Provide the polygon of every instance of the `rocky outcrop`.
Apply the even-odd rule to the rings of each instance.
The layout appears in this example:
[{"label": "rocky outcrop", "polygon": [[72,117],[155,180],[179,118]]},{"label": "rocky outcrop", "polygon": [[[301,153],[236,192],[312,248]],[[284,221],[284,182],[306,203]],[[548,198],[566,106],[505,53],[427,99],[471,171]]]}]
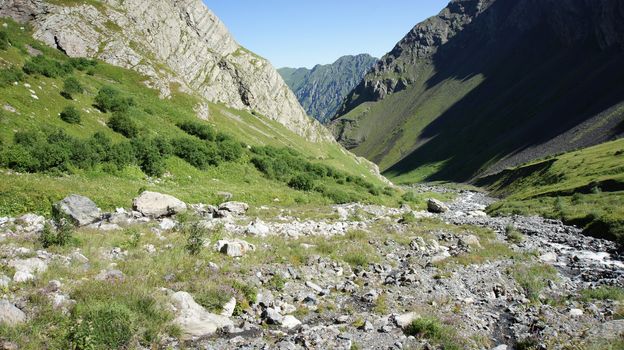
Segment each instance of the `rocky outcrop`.
[{"label": "rocky outcrop", "polygon": [[[0,15],[11,16],[19,20],[30,20],[35,29],[35,36],[51,46],[59,48],[70,56],[95,57],[115,65],[133,69],[151,78],[149,83],[159,89],[164,97],[169,96],[177,88],[187,91],[192,91],[212,102],[220,102],[235,108],[255,111],[281,123],[291,130],[311,140],[331,140],[330,134],[306,114],[291,91],[268,61],[241,47],[230,34],[224,24],[199,0],[170,0],[151,2],[139,0],[104,0],[95,5],[90,2],[81,4],[71,2],[64,6],[47,3],[42,0],[0,0]],[[203,116],[210,114],[203,105]]]},{"label": "rocky outcrop", "polygon": [[366,54],[343,56],[333,63],[325,65],[316,65],[312,69],[302,68],[281,68],[277,70],[295,94],[307,113],[322,123],[328,122],[336,113],[342,102],[349,92],[357,85],[372,66],[376,63],[378,59]]}]

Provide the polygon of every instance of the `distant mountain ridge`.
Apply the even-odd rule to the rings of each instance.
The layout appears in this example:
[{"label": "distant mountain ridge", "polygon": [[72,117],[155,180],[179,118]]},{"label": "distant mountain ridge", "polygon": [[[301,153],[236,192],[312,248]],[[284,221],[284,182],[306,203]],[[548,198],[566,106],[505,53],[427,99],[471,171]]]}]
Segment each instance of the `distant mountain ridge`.
[{"label": "distant mountain ridge", "polygon": [[398,181],[441,180],[465,181],[485,173],[490,173],[537,158],[610,140],[624,134],[624,44],[624,2],[614,0],[454,0],[437,15],[417,25],[387,54],[371,70],[345,100],[331,126],[337,139],[352,151],[377,163],[387,175]]},{"label": "distant mountain ridge", "polygon": [[372,66],[376,63],[378,59],[366,54],[354,55],[349,55],[341,57],[332,64],[322,65],[317,65],[311,69],[305,68],[281,68],[277,70],[295,94],[307,113],[322,123],[328,122],[336,113],[342,102],[349,92],[357,85]]}]

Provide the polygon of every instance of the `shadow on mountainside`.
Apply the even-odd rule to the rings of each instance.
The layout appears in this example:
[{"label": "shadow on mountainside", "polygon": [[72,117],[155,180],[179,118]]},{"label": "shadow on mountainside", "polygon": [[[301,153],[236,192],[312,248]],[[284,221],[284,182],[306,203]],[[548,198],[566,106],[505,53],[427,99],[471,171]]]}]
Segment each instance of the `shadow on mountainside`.
[{"label": "shadow on mountainside", "polygon": [[[425,164],[446,161],[440,169],[425,180],[467,181],[500,159],[511,156],[514,165],[546,154],[537,147],[562,134],[570,134],[549,146],[547,153],[561,152],[602,142],[614,137],[617,132],[617,125],[624,115],[621,111],[609,117],[616,120],[594,130],[576,130],[578,125],[624,100],[624,53],[622,41],[607,45],[601,35],[594,32],[600,9],[590,9],[584,0],[545,1],[540,11],[527,8],[536,5],[534,1],[498,0],[463,30],[439,48],[433,59],[437,73],[427,81],[427,87],[431,88],[448,79],[465,80],[477,74],[483,75],[485,80],[426,127],[419,138],[428,141],[386,171],[386,175],[399,176]],[[624,23],[624,6],[616,1],[602,0],[601,5],[613,7],[610,14]],[[535,16],[526,19],[526,12]]]}]

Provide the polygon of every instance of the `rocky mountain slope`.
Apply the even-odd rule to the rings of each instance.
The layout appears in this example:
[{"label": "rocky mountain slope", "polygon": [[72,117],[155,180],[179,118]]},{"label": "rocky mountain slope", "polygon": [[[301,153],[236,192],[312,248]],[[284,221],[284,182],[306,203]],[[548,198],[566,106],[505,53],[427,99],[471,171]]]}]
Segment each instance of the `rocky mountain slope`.
[{"label": "rocky mountain slope", "polygon": [[624,115],[624,19],[624,5],[621,1],[609,0],[592,1],[584,0],[549,1],[515,0],[453,0],[440,14],[417,25],[383,58],[348,96],[332,126],[338,140],[356,153],[374,161],[390,176],[405,182],[424,180],[468,180],[476,175],[492,172],[539,157],[603,142],[622,135]]},{"label": "rocky mountain slope", "polygon": [[[35,36],[51,46],[56,47],[73,57],[94,57],[115,65],[133,69],[150,77],[150,84],[158,88],[163,96],[170,96],[173,90],[192,91],[201,95],[210,102],[223,103],[231,107],[255,111],[281,123],[289,129],[310,140],[326,140],[330,138],[329,133],[308,117],[282,79],[269,62],[240,46],[230,34],[222,22],[199,0],[145,2],[138,0],[71,1],[49,0],[1,0],[0,5],[0,16],[10,16],[22,20],[28,20],[35,29]],[[197,108],[206,118],[210,113],[205,105]]]},{"label": "rocky mountain slope", "polygon": [[376,63],[377,59],[367,54],[361,54],[354,56],[343,56],[333,63],[326,65],[316,65],[313,69],[301,68],[279,68],[278,72],[295,94],[302,105],[309,115],[324,123],[328,122],[336,113],[347,94],[357,85],[372,66]]}]

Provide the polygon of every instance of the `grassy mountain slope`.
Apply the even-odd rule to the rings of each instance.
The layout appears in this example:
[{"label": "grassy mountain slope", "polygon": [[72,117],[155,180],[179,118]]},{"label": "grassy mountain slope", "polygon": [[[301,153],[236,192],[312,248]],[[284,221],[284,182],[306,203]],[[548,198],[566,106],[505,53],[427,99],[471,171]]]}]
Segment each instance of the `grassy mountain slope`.
[{"label": "grassy mountain slope", "polygon": [[[143,188],[169,193],[189,202],[214,202],[218,200],[217,191],[233,192],[235,199],[257,204],[278,200],[285,204],[300,202],[312,202],[325,203],[335,201],[318,191],[303,192],[289,187],[287,178],[273,179],[259,171],[250,160],[259,156],[246,148],[238,161],[221,161],[218,166],[207,166],[199,169],[176,156],[165,157],[165,173],[159,178],[147,178],[139,166],[132,164],[112,170],[105,163],[85,168],[70,163],[62,166],[68,169],[29,173],[10,170],[11,155],[7,156],[7,152],[15,143],[15,134],[28,131],[49,132],[62,129],[69,137],[84,141],[99,131],[114,144],[133,142],[106,126],[114,114],[104,113],[93,105],[96,97],[103,86],[109,86],[135,101],[128,113],[141,138],[185,139],[190,137],[176,125],[183,122],[194,122],[209,126],[249,146],[270,146],[291,149],[299,153],[303,162],[328,166],[350,176],[342,180],[324,177],[313,184],[326,192],[338,192],[344,195],[340,200],[355,199],[361,194],[363,200],[393,201],[394,192],[386,190],[387,196],[378,192],[386,185],[371,171],[369,162],[359,160],[333,142],[310,142],[290,131],[277,122],[258,114],[232,109],[219,104],[208,103],[210,115],[206,121],[199,120],[193,108],[203,101],[200,97],[174,90],[171,99],[160,99],[158,91],[148,88],[144,83],[147,78],[133,71],[98,62],[95,66],[50,77],[39,74],[25,74],[21,67],[36,58],[28,54],[38,51],[63,67],[74,61],[59,51],[52,49],[33,39],[30,31],[7,19],[3,19],[7,26],[2,31],[6,45],[0,52],[0,146],[5,170],[0,170],[0,215],[13,215],[28,211],[47,212],[51,203],[71,193],[80,193],[90,197],[105,209],[124,206]],[[68,99],[61,95],[65,78],[75,77],[85,90]],[[82,116],[80,124],[69,124],[59,118],[59,113],[68,106],[74,106]],[[353,180],[371,187],[367,189],[354,184]]]},{"label": "grassy mountain slope", "polygon": [[542,157],[611,140],[623,135],[624,105],[624,53],[622,49],[621,25],[624,14],[621,2],[611,1],[590,2],[582,0],[540,2],[498,0],[494,1],[453,1],[438,15],[418,25],[382,59],[345,101],[337,119],[331,125],[339,141],[354,152],[378,163],[383,171],[397,183],[442,180],[463,181]]},{"label": "grassy mountain slope", "polygon": [[333,63],[325,65],[316,65],[313,69],[301,68],[282,68],[277,70],[295,94],[307,113],[323,123],[327,123],[336,113],[341,103],[347,95],[359,82],[372,66],[376,63],[377,59],[367,54],[362,54],[354,56],[343,56]]},{"label": "grassy mountain slope", "polygon": [[585,233],[603,238],[614,239],[624,242],[624,139],[618,140],[532,162],[516,168],[508,169],[497,174],[479,179],[476,184],[486,187],[505,199],[488,208],[489,212],[496,214],[536,214],[548,217],[562,219],[566,222],[585,228]]}]

